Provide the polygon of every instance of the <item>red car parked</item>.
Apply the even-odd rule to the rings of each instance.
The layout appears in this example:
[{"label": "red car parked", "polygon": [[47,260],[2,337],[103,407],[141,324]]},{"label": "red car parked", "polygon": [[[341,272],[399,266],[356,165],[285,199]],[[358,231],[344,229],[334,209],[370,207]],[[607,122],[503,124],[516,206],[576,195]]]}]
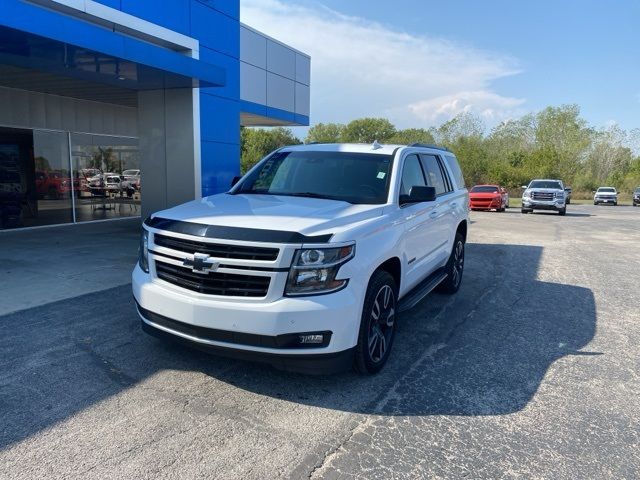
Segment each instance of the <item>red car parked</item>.
[{"label": "red car parked", "polygon": [[503,212],[507,208],[509,208],[509,195],[505,188],[498,185],[477,185],[472,187],[469,193],[470,199],[469,208],[472,210],[490,210],[494,209],[499,212]]}]

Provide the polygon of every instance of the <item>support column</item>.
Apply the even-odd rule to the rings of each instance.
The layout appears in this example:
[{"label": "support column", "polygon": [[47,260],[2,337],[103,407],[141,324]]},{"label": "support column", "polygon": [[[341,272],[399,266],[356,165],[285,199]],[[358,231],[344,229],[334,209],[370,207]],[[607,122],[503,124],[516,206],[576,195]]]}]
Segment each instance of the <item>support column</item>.
[{"label": "support column", "polygon": [[194,179],[196,174],[195,165],[200,162],[196,145],[196,134],[198,130],[194,124],[194,109],[193,90],[189,88],[146,91],[138,92],[138,122],[141,180],[142,219],[146,218],[151,213],[192,200],[197,197]]}]

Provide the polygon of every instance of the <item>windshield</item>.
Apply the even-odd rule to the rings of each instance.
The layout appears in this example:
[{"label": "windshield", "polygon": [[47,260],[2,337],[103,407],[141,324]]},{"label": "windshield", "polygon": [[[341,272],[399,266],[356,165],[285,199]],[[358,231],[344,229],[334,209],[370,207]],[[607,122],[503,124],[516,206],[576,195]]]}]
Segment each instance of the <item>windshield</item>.
[{"label": "windshield", "polygon": [[293,152],[276,152],[259,165],[254,171],[250,173],[232,193],[237,194],[261,194],[309,197],[331,199],[360,204],[382,204],[387,202],[392,155],[326,151],[295,151]]},{"label": "windshield", "polygon": [[558,189],[562,190],[562,186],[561,186],[560,182],[555,181],[543,180],[535,180],[530,183],[529,188],[539,188],[554,189]]},{"label": "windshield", "polygon": [[139,170],[126,170],[121,173],[125,176],[134,176],[138,175]]},{"label": "windshield", "polygon": [[615,193],[615,188],[606,187],[602,187],[598,189],[599,194],[600,193]]},{"label": "windshield", "polygon": [[497,193],[499,192],[498,187],[494,186],[474,186],[471,190],[471,192],[478,193]]}]

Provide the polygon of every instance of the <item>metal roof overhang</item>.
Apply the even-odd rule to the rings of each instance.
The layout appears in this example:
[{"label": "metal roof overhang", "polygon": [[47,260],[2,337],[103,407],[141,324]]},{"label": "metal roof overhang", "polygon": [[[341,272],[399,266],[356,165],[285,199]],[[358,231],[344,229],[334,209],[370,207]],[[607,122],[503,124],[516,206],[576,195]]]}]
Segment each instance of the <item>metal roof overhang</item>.
[{"label": "metal roof overhang", "polygon": [[224,86],[226,79],[225,68],[199,61],[182,52],[163,47],[101,26],[21,1],[9,1],[4,7],[0,20],[0,63],[62,76],[134,90],[150,90],[161,89]]}]

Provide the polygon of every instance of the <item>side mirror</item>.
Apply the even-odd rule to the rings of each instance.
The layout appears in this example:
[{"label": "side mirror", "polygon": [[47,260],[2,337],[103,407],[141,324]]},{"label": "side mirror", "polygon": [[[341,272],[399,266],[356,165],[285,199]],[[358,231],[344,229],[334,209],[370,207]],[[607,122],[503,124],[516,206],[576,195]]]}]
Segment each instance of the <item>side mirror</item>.
[{"label": "side mirror", "polygon": [[231,182],[231,184],[230,186],[232,187],[236,185],[242,177],[240,176],[234,176]]},{"label": "side mirror", "polygon": [[436,194],[435,187],[421,186],[413,186],[410,190],[409,195],[401,195],[400,200],[401,205],[412,203],[416,203],[431,202],[436,200]]},{"label": "side mirror", "polygon": [[521,187],[522,189],[526,189],[529,188],[525,185],[522,185]]}]

